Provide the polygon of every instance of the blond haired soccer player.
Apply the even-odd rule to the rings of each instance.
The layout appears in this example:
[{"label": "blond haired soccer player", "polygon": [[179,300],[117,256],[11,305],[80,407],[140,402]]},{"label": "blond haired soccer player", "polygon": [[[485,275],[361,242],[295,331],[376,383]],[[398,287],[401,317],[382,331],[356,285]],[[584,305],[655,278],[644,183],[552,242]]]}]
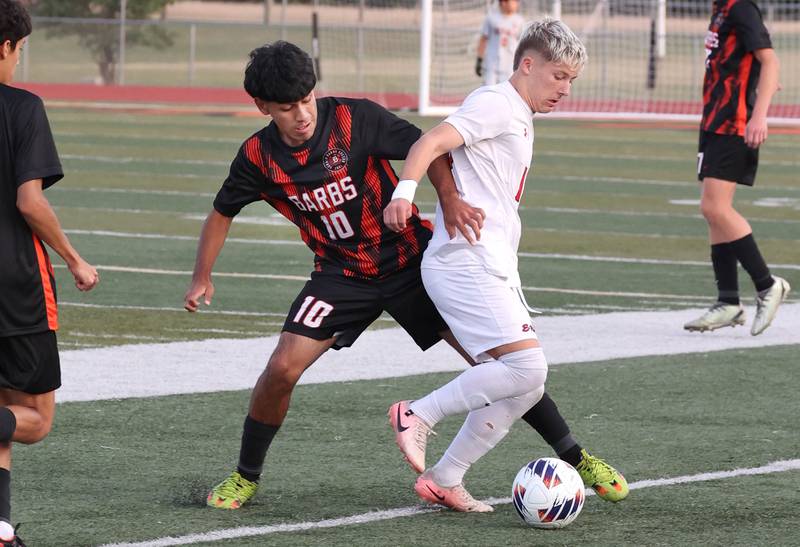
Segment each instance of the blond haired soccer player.
[{"label": "blond haired soccer player", "polygon": [[497,4],[490,7],[481,28],[481,34],[477,49],[477,56],[475,68],[476,75],[483,78],[484,85],[492,85],[507,80],[513,72],[513,59],[522,32],[525,26],[525,18],[518,12],[520,0],[498,0]]},{"label": "blond haired soccer player", "polygon": [[[463,477],[470,466],[505,437],[511,425],[542,398],[548,365],[536,334],[522,293],[517,258],[521,227],[518,209],[532,157],[534,133],[533,114],[551,112],[567,94],[586,62],[585,47],[570,29],[561,22],[547,18],[531,24],[524,32],[514,56],[514,72],[509,81],[480,88],[468,96],[459,110],[420,138],[410,149],[393,199],[384,211],[384,222],[392,229],[402,231],[411,215],[414,189],[430,163],[443,154],[451,153],[453,174],[462,200],[486,212],[480,240],[471,245],[461,234],[451,238],[444,228],[441,207],[437,207],[434,235],[425,252],[421,268],[424,287],[460,345],[479,365],[468,369],[446,385],[413,402],[401,401],[389,408],[398,444],[410,461],[424,461],[425,445],[419,432],[429,430],[445,416],[468,412],[466,421],[440,461],[418,477],[414,489],[422,499],[461,511],[488,512],[492,507],[473,498],[463,486]],[[619,501],[629,493],[625,477],[603,462],[602,479],[590,478],[588,457],[572,461],[588,485],[593,486],[604,499]]]},{"label": "blond haired soccer player", "polygon": [[0,0],[0,404],[0,546],[24,546],[10,523],[10,478],[12,442],[31,444],[41,441],[49,433],[55,413],[55,390],[61,385],[60,368],[56,334],[58,323],[54,274],[43,241],[63,258],[79,290],[88,291],[99,282],[97,270],[83,260],[69,242],[42,190],[62,179],[63,173],[43,104],[37,95],[10,86],[25,42],[32,29],[30,18],[24,7],[15,0]]}]

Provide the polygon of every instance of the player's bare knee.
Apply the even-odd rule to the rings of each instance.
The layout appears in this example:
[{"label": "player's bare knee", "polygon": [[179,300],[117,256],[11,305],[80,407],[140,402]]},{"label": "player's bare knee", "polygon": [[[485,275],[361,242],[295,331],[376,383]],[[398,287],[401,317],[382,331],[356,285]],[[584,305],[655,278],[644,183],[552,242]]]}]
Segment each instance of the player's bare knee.
[{"label": "player's bare knee", "polygon": [[263,374],[270,384],[276,387],[284,387],[291,389],[298,381],[304,369],[304,367],[293,361],[290,357],[281,355],[274,355],[269,361],[266,369]]},{"label": "player's bare knee", "polygon": [[702,215],[709,223],[713,224],[717,222],[721,217],[720,213],[720,209],[717,203],[711,200],[701,200],[700,205],[700,211]]},{"label": "player's bare knee", "polygon": [[37,418],[30,421],[30,422],[25,429],[24,432],[16,442],[23,444],[34,444],[39,442],[46,438],[51,430],[52,424],[52,420],[45,417],[40,414],[36,414]]}]

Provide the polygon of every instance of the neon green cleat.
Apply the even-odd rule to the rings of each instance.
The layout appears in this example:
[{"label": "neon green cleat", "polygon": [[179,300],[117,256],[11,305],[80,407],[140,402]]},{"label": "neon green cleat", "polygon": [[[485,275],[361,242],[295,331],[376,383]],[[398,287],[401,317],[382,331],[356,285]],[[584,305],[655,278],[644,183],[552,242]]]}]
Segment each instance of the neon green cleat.
[{"label": "neon green cleat", "polygon": [[622,474],[603,460],[591,455],[584,448],[581,452],[581,461],[576,467],[585,485],[594,489],[598,496],[606,501],[617,502],[626,498],[629,492],[627,481]]},{"label": "neon green cleat", "polygon": [[238,509],[252,498],[255,494],[258,487],[258,483],[250,481],[241,476],[238,471],[234,471],[231,475],[213,488],[207,497],[207,506],[223,509]]}]

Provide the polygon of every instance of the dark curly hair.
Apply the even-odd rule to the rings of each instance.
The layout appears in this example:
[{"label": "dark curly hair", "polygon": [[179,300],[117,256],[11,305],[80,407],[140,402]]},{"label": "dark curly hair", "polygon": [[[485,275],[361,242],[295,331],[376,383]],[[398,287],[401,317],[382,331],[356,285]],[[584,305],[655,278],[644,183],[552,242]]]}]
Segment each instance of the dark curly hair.
[{"label": "dark curly hair", "polygon": [[10,41],[12,48],[16,48],[17,43],[31,33],[32,27],[30,17],[26,9],[16,0],[0,0],[0,44]]},{"label": "dark curly hair", "polygon": [[264,45],[250,52],[250,60],[245,70],[244,87],[246,91],[251,97],[271,102],[284,103],[291,103],[299,101],[305,97],[314,89],[317,80],[314,71],[313,63],[309,55],[294,44],[280,40],[273,43]]}]

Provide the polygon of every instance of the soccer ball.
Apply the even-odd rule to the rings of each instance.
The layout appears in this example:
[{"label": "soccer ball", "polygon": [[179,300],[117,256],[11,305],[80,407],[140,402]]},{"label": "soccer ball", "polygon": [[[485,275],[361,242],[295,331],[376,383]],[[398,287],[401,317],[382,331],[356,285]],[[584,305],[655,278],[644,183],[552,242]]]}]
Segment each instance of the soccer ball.
[{"label": "soccer ball", "polygon": [[512,502],[517,512],[526,524],[540,528],[561,528],[575,520],[582,509],[585,499],[584,485],[579,473],[569,464],[557,458],[541,458],[527,464],[519,471],[514,480],[512,488]]}]

